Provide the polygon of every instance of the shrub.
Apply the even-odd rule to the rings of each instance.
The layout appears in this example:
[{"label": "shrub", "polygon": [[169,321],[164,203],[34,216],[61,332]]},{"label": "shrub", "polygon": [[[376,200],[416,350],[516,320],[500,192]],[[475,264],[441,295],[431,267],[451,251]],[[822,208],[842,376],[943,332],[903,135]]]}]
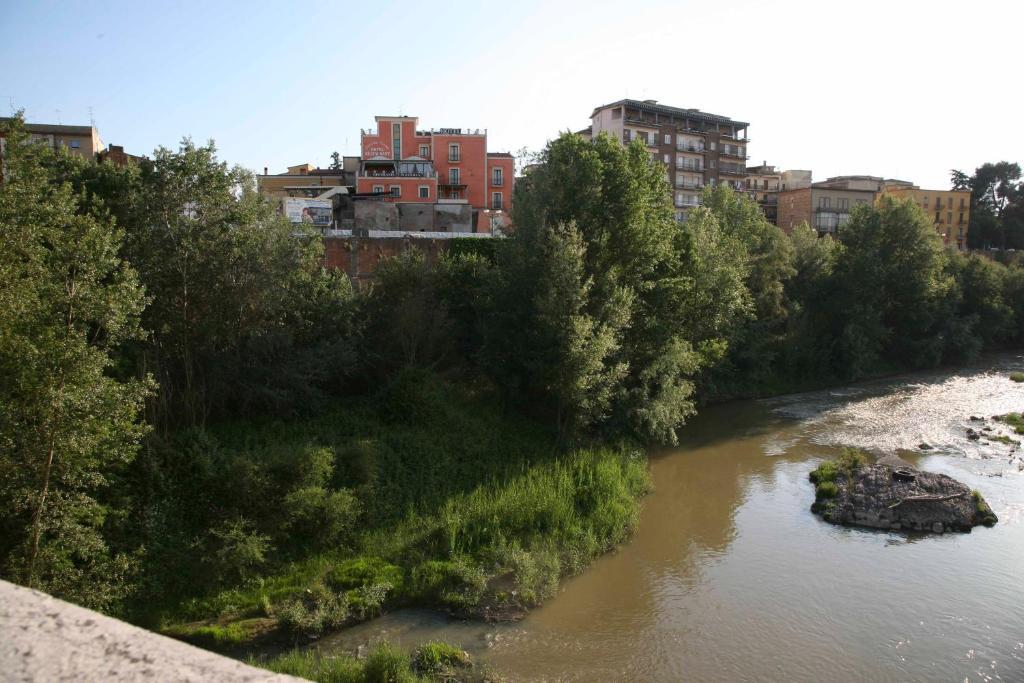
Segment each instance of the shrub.
[{"label": "shrub", "polygon": [[995,419],[1004,423],[1012,427],[1017,434],[1024,434],[1024,414],[1020,413],[1008,413],[1008,414],[996,416]]},{"label": "shrub", "polygon": [[972,497],[974,501],[978,519],[985,526],[990,527],[994,525],[998,520],[991,508],[978,490],[972,490]]},{"label": "shrub", "polygon": [[341,562],[331,569],[326,576],[327,583],[337,589],[350,589],[375,584],[388,583],[396,593],[401,592],[404,585],[404,570],[400,567],[376,557],[369,557],[361,556]]},{"label": "shrub", "polygon": [[320,546],[332,546],[341,543],[355,526],[359,516],[361,508],[359,501],[349,489],[330,491],[318,486],[308,486],[291,491],[285,496],[283,504],[287,519],[285,526],[296,538]]},{"label": "shrub", "polygon": [[350,614],[347,602],[344,596],[334,593],[324,586],[318,585],[308,590],[304,597],[287,601],[277,608],[275,614],[281,627],[290,633],[317,634],[342,626],[348,618]]},{"label": "shrub", "polygon": [[820,501],[822,500],[835,498],[838,494],[838,487],[833,481],[827,481],[820,484],[816,487],[816,500]]},{"label": "shrub", "polygon": [[459,557],[449,561],[430,560],[419,565],[413,570],[412,577],[413,590],[421,598],[437,600],[444,604],[457,609],[464,609],[478,605],[484,594],[486,587],[486,576],[482,569],[465,558]]},{"label": "shrub", "polygon": [[1009,377],[1012,381],[1020,383],[1024,381],[1024,372],[1014,372],[1009,375]]},{"label": "shrub", "polygon": [[242,518],[234,518],[211,530],[211,536],[215,549],[208,559],[214,565],[213,569],[218,575],[229,579],[233,578],[243,580],[252,576],[266,563],[266,553],[270,550],[269,537],[253,530],[251,523]]},{"label": "shrub", "polygon": [[412,683],[418,680],[412,670],[409,656],[405,653],[384,641],[370,653],[364,664],[364,680],[368,683]]},{"label": "shrub", "polygon": [[467,667],[471,664],[469,654],[458,647],[441,641],[430,641],[419,646],[415,651],[412,658],[412,664],[415,671],[421,674],[450,676],[454,669]]}]

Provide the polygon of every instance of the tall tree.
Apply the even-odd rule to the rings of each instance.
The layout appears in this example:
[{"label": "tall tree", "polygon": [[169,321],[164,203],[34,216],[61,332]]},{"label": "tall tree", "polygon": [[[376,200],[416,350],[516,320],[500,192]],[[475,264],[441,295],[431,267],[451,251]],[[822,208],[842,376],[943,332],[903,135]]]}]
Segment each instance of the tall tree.
[{"label": "tall tree", "polygon": [[[550,144],[525,182],[517,186],[514,214],[516,233],[501,269],[504,291],[495,298],[501,321],[490,341],[490,354],[508,387],[520,382],[545,385],[537,379],[559,373],[559,368],[540,367],[552,357],[544,352],[545,344],[524,348],[517,331],[536,329],[551,299],[541,284],[548,269],[572,274],[571,264],[545,260],[556,240],[566,238],[566,250],[578,240],[582,248],[569,250],[583,260],[577,286],[555,291],[568,298],[558,304],[587,322],[576,330],[594,329],[611,336],[587,351],[597,354],[602,369],[590,373],[605,379],[592,385],[582,382],[573,404],[594,417],[593,421],[610,429],[627,430],[643,438],[672,442],[675,429],[694,411],[693,378],[722,352],[725,330],[746,307],[744,261],[728,250],[740,244],[721,233],[717,221],[708,217],[689,228],[674,221],[665,173],[638,142],[625,149],[619,141],[604,134],[591,141],[566,133]],[[717,292],[694,291],[697,280],[714,281],[723,288]],[[591,406],[603,405],[608,395],[607,409],[592,411]],[[729,247],[717,254],[707,250],[721,245]]]},{"label": "tall tree", "polygon": [[971,212],[968,235],[969,243],[972,248],[998,247],[1003,248],[1024,248],[1024,221],[1017,220],[1018,214],[1024,214],[1024,185],[1021,181],[1021,169],[1020,164],[1003,161],[996,163],[987,163],[977,168],[972,176],[956,169],[950,173],[954,190],[971,190]]},{"label": "tall tree", "polygon": [[117,511],[109,491],[110,481],[135,455],[145,429],[137,418],[150,385],[146,379],[119,381],[110,375],[114,354],[124,342],[143,338],[138,320],[146,299],[135,272],[119,255],[122,234],[108,218],[81,211],[69,184],[53,185],[47,169],[54,167],[45,147],[29,143],[19,117],[6,130],[5,176],[0,188],[0,506],[4,511],[0,527],[0,571],[5,577],[92,607],[109,610],[123,595],[130,558],[111,549],[104,532],[107,519]]}]

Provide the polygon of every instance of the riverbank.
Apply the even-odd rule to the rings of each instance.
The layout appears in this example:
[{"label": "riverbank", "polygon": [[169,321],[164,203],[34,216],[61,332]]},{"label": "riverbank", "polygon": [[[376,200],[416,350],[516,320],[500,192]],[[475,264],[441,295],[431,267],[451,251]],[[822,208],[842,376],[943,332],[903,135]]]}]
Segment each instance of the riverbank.
[{"label": "riverbank", "polygon": [[[636,523],[640,500],[649,486],[644,453],[621,445],[560,450],[552,434],[528,420],[503,414],[485,399],[424,373],[412,373],[370,399],[340,403],[317,417],[287,421],[228,424],[182,435],[166,446],[169,457],[187,457],[193,470],[169,498],[179,538],[212,526],[207,558],[179,557],[176,567],[150,568],[158,586],[176,586],[178,599],[151,606],[139,618],[168,635],[238,656],[298,644],[402,606],[426,606],[457,615],[486,619],[514,619],[554,594],[561,578],[578,573],[593,559],[626,539]],[[201,575],[219,561],[218,575],[235,578],[213,582]],[[156,548],[153,562],[163,559]]]}]

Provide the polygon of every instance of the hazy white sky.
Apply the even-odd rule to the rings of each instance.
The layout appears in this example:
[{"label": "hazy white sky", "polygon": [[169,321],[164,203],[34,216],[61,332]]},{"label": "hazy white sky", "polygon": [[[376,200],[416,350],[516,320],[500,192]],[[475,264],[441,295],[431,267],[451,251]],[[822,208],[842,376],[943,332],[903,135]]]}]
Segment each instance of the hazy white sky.
[{"label": "hazy white sky", "polygon": [[560,131],[583,128],[594,106],[630,96],[717,113],[750,122],[750,162],[813,170],[816,180],[839,174],[872,174],[911,180],[928,187],[946,188],[951,167],[971,170],[985,161],[1024,161],[1024,89],[1022,83],[1024,0],[803,2],[534,2],[357,3],[99,2],[22,3],[0,0],[0,109],[24,108],[30,121],[76,123],[87,123],[91,106],[104,141],[143,154],[158,145],[172,146],[184,135],[217,141],[223,159],[257,170],[283,171],[287,165],[305,162],[327,164],[332,150],[358,155],[360,127],[370,127],[376,114],[418,115],[423,127],[483,127],[489,130],[492,151],[538,148]]}]

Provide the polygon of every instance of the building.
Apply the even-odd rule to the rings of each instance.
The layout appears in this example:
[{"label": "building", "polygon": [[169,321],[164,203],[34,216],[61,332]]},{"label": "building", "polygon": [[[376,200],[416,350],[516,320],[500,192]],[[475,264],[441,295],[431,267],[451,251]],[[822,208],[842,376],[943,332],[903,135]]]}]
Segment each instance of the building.
[{"label": "building", "polygon": [[388,203],[463,204],[472,208],[475,232],[491,232],[494,224],[507,225],[507,217],[511,208],[514,171],[514,159],[510,153],[488,152],[487,131],[479,129],[445,128],[422,130],[418,128],[418,118],[405,116],[376,116],[376,128],[361,131],[361,147],[362,157],[356,176],[356,195],[371,193],[381,194]]},{"label": "building", "polygon": [[758,203],[767,220],[777,226],[778,194],[781,186],[782,174],[776,171],[775,167],[763,162],[761,166],[747,167],[747,176],[745,182],[746,195]]},{"label": "building", "polygon": [[839,228],[849,221],[851,209],[856,205],[873,203],[876,190],[857,187],[832,186],[826,181],[799,188],[782,190],[778,193],[777,218],[777,225],[788,234],[796,227],[805,222],[818,231],[819,235],[835,234]]},{"label": "building", "polygon": [[932,220],[935,230],[942,238],[945,245],[953,247],[960,251],[967,250],[967,239],[970,214],[971,191],[931,190],[908,184],[885,184],[881,189],[879,196],[885,195],[901,198],[911,198]]},{"label": "building", "polygon": [[[56,150],[64,148],[73,154],[95,161],[104,148],[97,129],[93,126],[79,126],[29,123],[25,122],[24,128],[32,141],[44,143]],[[0,119],[0,121],[6,121],[10,119]]]},{"label": "building", "polygon": [[887,186],[898,186],[913,187],[913,184],[907,181],[864,175],[849,175],[832,177],[815,184],[820,187],[855,190],[868,190],[877,193]]},{"label": "building", "polygon": [[97,159],[102,163],[110,163],[119,166],[125,166],[129,163],[139,163],[146,159],[146,157],[129,154],[125,152],[123,146],[115,145],[111,144],[97,155]]},{"label": "building", "polygon": [[276,198],[294,197],[315,198],[335,187],[354,187],[356,171],[359,163],[359,157],[344,157],[342,168],[338,169],[314,167],[310,164],[302,164],[289,167],[285,173],[270,175],[265,167],[263,175],[257,177],[258,192]]},{"label": "building", "polygon": [[780,191],[784,190],[808,188],[812,185],[812,171],[808,170],[789,170],[781,172],[781,184]]},{"label": "building", "polygon": [[609,134],[627,144],[636,139],[641,140],[654,158],[665,164],[672,189],[677,220],[685,220],[688,210],[698,205],[700,192],[705,185],[727,184],[738,191],[745,191],[748,123],[715,114],[658,104],[655,100],[635,100],[625,99],[595,108],[591,115],[590,135]]}]

